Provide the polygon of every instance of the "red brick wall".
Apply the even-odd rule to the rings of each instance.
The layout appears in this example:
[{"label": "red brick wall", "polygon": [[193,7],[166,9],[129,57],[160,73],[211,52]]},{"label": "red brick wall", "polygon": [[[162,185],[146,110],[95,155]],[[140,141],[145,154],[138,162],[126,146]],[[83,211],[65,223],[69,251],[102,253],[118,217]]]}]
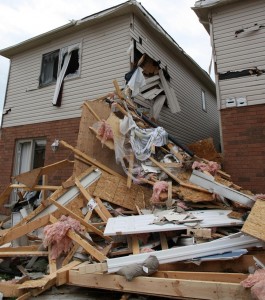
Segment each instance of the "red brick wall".
[{"label": "red brick wall", "polygon": [[221,117],[223,137],[224,161],[224,170],[231,175],[233,182],[255,193],[265,193],[265,104],[261,105],[255,105],[236,108],[229,108],[221,111]]},{"label": "red brick wall", "polygon": [[[50,145],[52,144],[55,139],[63,140],[73,146],[77,146],[77,141],[79,128],[80,118],[72,119],[28,125],[6,128],[1,128],[0,143],[0,195],[4,189],[11,181],[15,151],[16,140],[30,138],[45,138],[47,142],[45,156],[45,165],[51,164],[67,158],[73,161],[74,157],[71,151],[61,146],[58,151],[54,153],[51,149]],[[55,185],[61,185],[61,182],[70,177],[72,173],[72,168],[63,168],[63,169],[56,171],[53,175],[48,177],[48,184]],[[9,211],[4,210],[0,207],[0,212],[4,213]]]}]

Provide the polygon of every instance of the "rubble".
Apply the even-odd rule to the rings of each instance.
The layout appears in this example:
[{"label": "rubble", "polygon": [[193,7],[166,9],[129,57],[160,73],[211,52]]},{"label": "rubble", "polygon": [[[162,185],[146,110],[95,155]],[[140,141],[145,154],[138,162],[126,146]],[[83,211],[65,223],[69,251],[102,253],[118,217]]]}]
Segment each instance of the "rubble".
[{"label": "rubble", "polygon": [[[244,190],[232,182],[230,176],[221,170],[220,156],[215,150],[211,139],[197,142],[187,148],[170,136],[159,126],[150,126],[149,117],[137,113],[137,102],[114,81],[115,91],[93,101],[84,102],[77,146],[70,145],[64,140],[59,141],[59,146],[66,148],[76,156],[74,162],[66,160],[21,174],[16,177],[19,184],[10,184],[0,196],[0,204],[4,204],[13,190],[17,190],[18,202],[10,204],[12,225],[8,227],[9,217],[1,222],[0,241],[0,256],[3,260],[0,266],[7,263],[15,265],[13,281],[0,281],[0,291],[7,297],[16,297],[21,300],[39,295],[53,286],[60,286],[65,284],[116,291],[184,299],[188,298],[207,299],[249,299],[250,291],[239,284],[247,280],[249,266],[255,266],[254,256],[264,261],[264,235],[260,225],[264,219],[263,215],[264,197]],[[152,78],[134,89],[139,89],[138,98],[145,97],[152,100],[160,96],[166,96],[173,111],[178,111],[180,107],[174,105],[174,95],[163,74],[159,72]],[[74,164],[72,176],[60,186],[49,186],[46,179],[39,184],[41,177],[70,164]],[[46,265],[40,275],[37,266],[40,261]],[[146,264],[153,256],[156,261],[153,265]],[[129,275],[125,272],[129,266],[135,266]],[[159,83],[163,85],[161,91],[155,86]],[[215,268],[220,260],[223,265]],[[160,112],[157,107],[154,117]],[[223,270],[224,265],[230,272]]]}]

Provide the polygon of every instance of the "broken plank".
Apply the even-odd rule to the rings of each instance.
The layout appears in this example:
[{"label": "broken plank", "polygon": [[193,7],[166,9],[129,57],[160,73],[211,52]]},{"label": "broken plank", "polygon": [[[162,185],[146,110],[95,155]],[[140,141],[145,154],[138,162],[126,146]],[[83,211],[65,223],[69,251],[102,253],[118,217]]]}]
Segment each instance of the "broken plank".
[{"label": "broken plank", "polygon": [[21,284],[17,284],[3,281],[0,281],[0,290],[3,294],[4,297],[19,297],[23,295],[25,293],[22,291],[18,289],[21,287]]},{"label": "broken plank", "polygon": [[134,153],[130,153],[129,160],[129,167],[128,172],[127,183],[127,187],[130,188],[131,188],[132,180],[132,173],[134,162]]},{"label": "broken plank", "polygon": [[49,268],[49,272],[52,273],[53,273],[57,271],[56,260],[57,259],[52,259],[52,254],[51,256],[52,251],[51,246],[50,244],[48,247],[48,252]]},{"label": "broken plank", "polygon": [[24,184],[11,184],[10,186],[11,188],[22,189],[26,191],[35,191],[46,190],[55,191],[59,189],[60,187],[61,186],[56,186],[50,185],[52,186],[46,185],[48,186],[44,185],[36,185],[30,188],[28,187]]},{"label": "broken plank", "polygon": [[78,149],[73,147],[64,141],[62,140],[61,139],[60,144],[69,149],[73,151],[73,152],[81,157],[87,161],[91,164],[94,165],[100,169],[101,169],[108,173],[118,177],[120,178],[124,178],[123,176],[117,173],[111,169],[101,163],[95,159],[89,156]]},{"label": "broken plank", "polygon": [[62,266],[64,266],[68,264],[71,260],[75,253],[78,249],[81,246],[78,244],[76,242],[68,253],[66,257],[64,259],[62,263]]},{"label": "broken plank", "polygon": [[206,299],[215,300],[224,300],[237,299],[246,300],[250,299],[250,290],[243,288],[239,283],[233,283],[211,282],[191,280],[165,278],[145,277],[143,276],[134,278],[132,281],[127,281],[125,277],[117,275],[103,274],[82,274],[75,270],[69,270],[69,279],[68,284],[90,288],[99,288],[103,289],[144,294],[157,296],[168,297],[175,299],[179,299],[179,297],[186,298]]},{"label": "broken plank", "polygon": [[28,223],[18,226],[10,228],[0,239],[0,245],[2,245],[12,241],[34,230],[44,226],[48,224],[49,222],[49,215],[47,215],[42,217]]},{"label": "broken plank", "polygon": [[8,251],[4,252],[0,252],[0,257],[25,257],[42,256],[48,256],[48,251],[15,251],[17,252],[11,251]]}]

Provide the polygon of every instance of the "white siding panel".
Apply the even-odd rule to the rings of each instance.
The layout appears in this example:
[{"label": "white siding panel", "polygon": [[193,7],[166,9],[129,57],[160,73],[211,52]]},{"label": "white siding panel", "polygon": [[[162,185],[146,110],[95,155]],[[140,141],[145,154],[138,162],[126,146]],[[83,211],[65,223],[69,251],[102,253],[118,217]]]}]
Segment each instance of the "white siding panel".
[{"label": "white siding panel", "polygon": [[[12,60],[9,83],[5,107],[12,107],[11,113],[4,116],[3,127],[14,126],[79,117],[81,116],[81,111],[80,107],[84,101],[88,99],[92,100],[98,97],[114,90],[113,81],[115,78],[122,86],[124,75],[130,70],[129,57],[126,52],[129,46],[130,40],[129,28],[130,20],[129,16],[124,16],[118,19],[114,19],[106,25],[102,23],[83,30],[78,33],[70,35],[41,47],[36,48],[16,56]],[[55,84],[40,88],[38,88],[38,79],[40,74],[41,60],[43,54],[54,50],[78,42],[82,42],[81,57],[81,68],[80,77],[72,79],[66,80],[64,85],[62,103],[61,107],[54,107],[51,102],[55,88]],[[30,91],[26,91],[28,88],[34,89]]]},{"label": "white siding panel", "polygon": [[[160,115],[159,124],[164,127],[167,131],[178,139],[181,143],[186,144],[202,139],[210,137],[213,137],[217,147],[219,143],[219,136],[218,115],[216,99],[211,93],[193,74],[187,67],[182,64],[181,60],[171,49],[167,49],[161,40],[157,40],[149,33],[138,19],[135,19],[133,30],[131,30],[132,38],[133,36],[137,42],[140,36],[142,39],[142,45],[137,43],[137,47],[141,52],[145,52],[156,61],[161,60],[161,67],[167,66],[168,71],[171,78],[170,84],[174,89],[180,105],[181,112],[174,114],[171,113],[168,107],[164,106]],[[206,92],[207,112],[202,111],[201,94],[201,88]]]},{"label": "white siding panel", "polygon": [[[239,1],[231,5],[220,7],[215,9],[212,15],[213,25],[213,39],[216,56],[217,68],[217,73],[225,73],[231,71],[240,71],[253,68],[265,69],[265,54],[264,50],[265,42],[265,27],[256,31],[252,31],[239,33],[235,38],[235,31],[252,27],[254,24],[265,25],[265,1],[261,0],[255,0],[253,1]],[[221,108],[225,108],[225,98],[246,96],[248,101],[248,105],[253,105],[259,103],[265,103],[265,75],[259,76],[248,76],[223,80],[219,80],[219,84],[221,99]]]}]

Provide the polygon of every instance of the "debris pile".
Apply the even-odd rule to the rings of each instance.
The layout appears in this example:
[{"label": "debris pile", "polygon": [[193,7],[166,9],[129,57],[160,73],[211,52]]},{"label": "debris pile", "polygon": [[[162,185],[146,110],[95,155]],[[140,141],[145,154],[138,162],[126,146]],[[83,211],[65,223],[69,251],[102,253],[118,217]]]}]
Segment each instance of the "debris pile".
[{"label": "debris pile", "polygon": [[[263,248],[265,239],[264,232],[253,223],[264,223],[264,216],[260,218],[262,213],[256,206],[264,207],[264,195],[255,195],[234,184],[228,174],[221,170],[220,156],[214,149],[212,138],[200,141],[186,147],[153,122],[149,116],[140,114],[135,100],[114,81],[115,91],[94,101],[84,102],[77,147],[73,146],[62,140],[58,144],[75,154],[74,162],[65,160],[18,175],[16,179],[19,183],[9,185],[0,196],[0,204],[4,203],[12,192],[17,192],[18,199],[9,218],[2,221],[0,235],[0,256],[2,260],[0,270],[8,270],[16,276],[14,280],[0,282],[0,289],[6,297],[17,297],[23,299],[39,295],[54,285],[69,284],[91,288],[99,288],[131,293],[140,293],[174,298],[223,299],[248,299],[250,292],[248,288],[257,283],[247,279],[249,266],[255,266],[253,272],[258,268],[253,258],[265,259]],[[161,72],[156,77],[134,89],[130,83],[131,91],[139,89],[138,100],[152,90],[152,100],[158,95],[172,98],[173,94]],[[46,177],[42,185],[37,185],[43,177],[55,170],[73,164],[73,175],[60,186],[48,186]],[[167,93],[157,90],[157,84],[162,84]],[[39,270],[40,263],[45,266]],[[221,261],[223,265],[216,266]]]}]

